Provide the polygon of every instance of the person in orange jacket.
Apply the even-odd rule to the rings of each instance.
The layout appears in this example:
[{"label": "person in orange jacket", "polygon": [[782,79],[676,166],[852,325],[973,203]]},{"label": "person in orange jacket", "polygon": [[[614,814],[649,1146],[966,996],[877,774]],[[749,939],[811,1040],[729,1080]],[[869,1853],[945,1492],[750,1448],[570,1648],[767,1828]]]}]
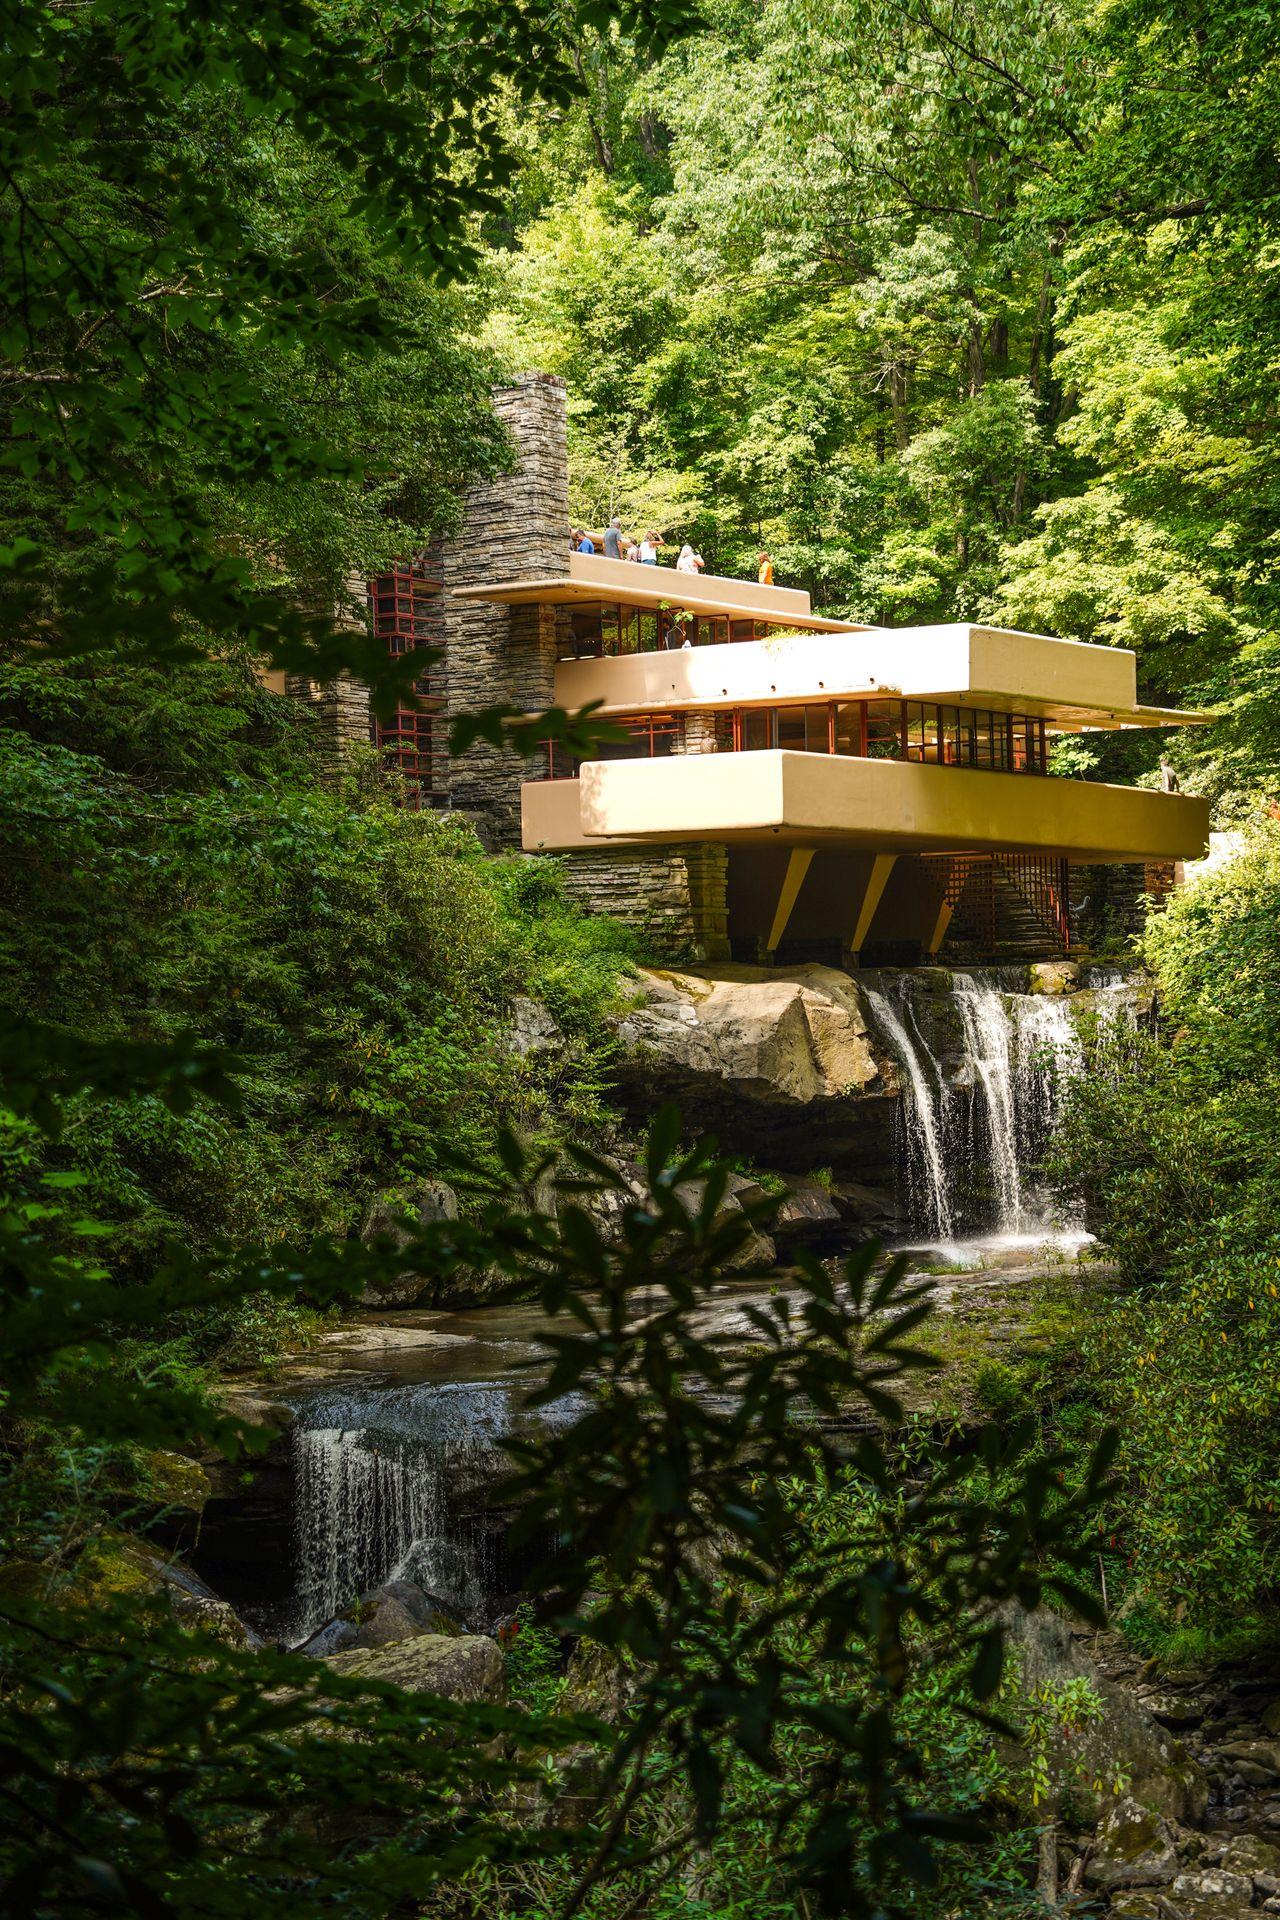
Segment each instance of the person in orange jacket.
[{"label": "person in orange jacket", "polygon": [[763,551],[758,554],[758,578],[759,584],[770,586],[774,584],[774,575],[772,562],[768,553]]}]

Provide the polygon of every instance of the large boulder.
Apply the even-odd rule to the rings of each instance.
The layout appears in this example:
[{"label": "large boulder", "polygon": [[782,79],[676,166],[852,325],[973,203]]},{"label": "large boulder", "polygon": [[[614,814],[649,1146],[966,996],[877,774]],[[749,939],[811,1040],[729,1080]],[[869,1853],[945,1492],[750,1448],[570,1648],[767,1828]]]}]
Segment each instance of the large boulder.
[{"label": "large boulder", "polygon": [[122,1533],[107,1530],[90,1541],[79,1557],[63,1598],[75,1608],[96,1609],[114,1597],[127,1596],[142,1602],[164,1600],[178,1625],[210,1635],[226,1645],[259,1648],[264,1642],[187,1564],[146,1542]]},{"label": "large boulder", "polygon": [[407,1692],[433,1695],[456,1701],[501,1702],[505,1695],[505,1664],[498,1643],[487,1636],[422,1634],[381,1647],[343,1651],[326,1657],[324,1663],[332,1672],[350,1677],[392,1684]]},{"label": "large boulder", "polygon": [[[381,1242],[397,1250],[408,1244],[415,1228],[459,1219],[458,1200],[452,1187],[441,1179],[425,1179],[416,1184],[411,1194],[386,1194],[373,1202],[361,1231],[361,1239],[368,1245]],[[390,1272],[366,1283],[361,1302],[366,1306],[407,1306],[417,1303],[428,1289],[428,1283],[419,1272]]]},{"label": "large boulder", "polygon": [[1248,1877],[1219,1868],[1210,1867],[1177,1875],[1170,1888],[1171,1906],[1181,1920],[1239,1920],[1252,1908],[1253,1886]]},{"label": "large boulder", "polygon": [[1205,1812],[1208,1795],[1207,1779],[1183,1745],[1153,1718],[1133,1693],[1105,1676],[1063,1618],[1044,1608],[1029,1613],[1013,1608],[1006,1621],[1017,1684],[1028,1693],[1043,1684],[1055,1685],[1084,1676],[1095,1689],[1102,1709],[1100,1718],[1083,1728],[1071,1742],[1075,1772],[1081,1781],[1101,1783],[1096,1789],[1084,1783],[1071,1791],[1091,1819],[1102,1818],[1111,1807],[1114,1784],[1122,1781],[1130,1800],[1168,1820],[1196,1824]]},{"label": "large boulder", "polygon": [[310,1657],[322,1658],[341,1651],[382,1647],[426,1632],[455,1638],[462,1630],[435,1597],[411,1581],[393,1578],[360,1599],[316,1633],[299,1650]]},{"label": "large boulder", "polygon": [[891,1161],[894,1069],[876,1046],[859,987],[847,974],[817,964],[784,969],[724,965],[697,971],[641,970],[638,1000],[618,1022],[620,1086],[633,1103],[650,1107],[670,1098],[678,1102],[692,1124],[717,1131],[727,1142],[759,1152],[761,1158],[806,1171],[822,1153],[845,1155],[864,1141],[879,1174]]},{"label": "large boulder", "polygon": [[847,1238],[844,1215],[828,1189],[794,1176],[788,1180],[788,1191],[779,1203],[771,1224],[775,1241],[787,1246],[798,1245],[822,1250],[840,1243]]},{"label": "large boulder", "polygon": [[1280,1893],[1280,1846],[1270,1843],[1251,1833],[1233,1835],[1216,1864],[1226,1871],[1249,1878],[1259,1897],[1273,1897]]},{"label": "large boulder", "polygon": [[517,995],[511,999],[506,1038],[509,1052],[521,1058],[554,1051],[564,1045],[564,1035],[544,1003],[527,996]]},{"label": "large boulder", "polygon": [[1163,1817],[1126,1796],[1112,1807],[1101,1824],[1085,1870],[1086,1881],[1093,1887],[1108,1891],[1134,1887],[1151,1887],[1170,1883],[1178,1871],[1179,1862],[1172,1828]]},{"label": "large boulder", "polygon": [[[777,1255],[774,1240],[770,1234],[753,1224],[734,1257],[725,1263],[724,1272],[737,1275],[768,1272],[776,1263]],[[727,1175],[724,1194],[715,1215],[716,1225],[742,1214],[745,1209],[765,1200],[765,1190],[758,1182],[731,1171]],[[699,1180],[686,1182],[675,1191],[691,1213],[701,1209],[706,1182]]]}]

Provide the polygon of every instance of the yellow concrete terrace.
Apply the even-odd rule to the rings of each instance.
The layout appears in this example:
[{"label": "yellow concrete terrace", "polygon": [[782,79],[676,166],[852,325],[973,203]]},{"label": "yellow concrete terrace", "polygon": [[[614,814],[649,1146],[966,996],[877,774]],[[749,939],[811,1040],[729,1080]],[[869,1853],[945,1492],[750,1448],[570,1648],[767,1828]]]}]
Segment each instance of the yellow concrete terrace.
[{"label": "yellow concrete terrace", "polygon": [[1204,853],[1209,805],[1198,797],[1046,777],[1052,734],[1183,725],[1209,716],[1140,704],[1133,652],[964,623],[889,630],[816,617],[805,593],[573,554],[557,577],[468,587],[464,597],[555,609],[555,703],[573,709],[595,702],[627,735],[584,764],[556,762],[522,789],[523,844],[528,850],[567,852],[703,842],[727,849],[730,933],[775,951],[788,925],[839,938],[855,956],[870,935],[908,937],[935,954],[979,860],[991,865],[1002,888],[1019,887],[1065,946],[1068,936],[1067,862],[1167,866]]}]

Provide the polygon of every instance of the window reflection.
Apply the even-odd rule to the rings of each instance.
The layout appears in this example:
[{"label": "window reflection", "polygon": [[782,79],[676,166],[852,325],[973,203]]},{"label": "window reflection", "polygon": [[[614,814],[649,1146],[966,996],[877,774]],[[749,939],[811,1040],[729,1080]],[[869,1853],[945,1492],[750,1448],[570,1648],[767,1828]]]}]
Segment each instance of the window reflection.
[{"label": "window reflection", "polygon": [[[1038,717],[928,703],[886,699],[875,701],[813,702],[737,709],[725,719],[723,750],[828,753],[857,758],[905,760],[918,764],[1047,775],[1046,723]],[[623,720],[629,739],[601,750],[596,757],[609,759],[664,755],[680,751],[681,719],[665,712]],[[560,778],[573,771],[560,754],[554,771]],[[630,622],[631,632],[644,635],[643,619]]]}]

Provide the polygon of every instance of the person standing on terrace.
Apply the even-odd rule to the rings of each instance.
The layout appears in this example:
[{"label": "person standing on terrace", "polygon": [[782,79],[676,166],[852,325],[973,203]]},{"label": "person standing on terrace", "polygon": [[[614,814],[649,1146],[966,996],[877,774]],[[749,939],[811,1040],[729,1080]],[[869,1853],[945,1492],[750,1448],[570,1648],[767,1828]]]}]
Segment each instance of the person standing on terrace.
[{"label": "person standing on terrace", "polygon": [[758,555],[758,584],[769,586],[774,585],[774,572],[770,555],[762,550]]},{"label": "person standing on terrace", "polygon": [[688,573],[696,574],[704,568],[705,563],[701,555],[695,552],[691,545],[686,542],[682,547],[676,563],[676,570]]},{"label": "person standing on terrace", "polygon": [[589,532],[584,531],[580,537],[578,551],[585,554],[595,554],[596,550],[595,544]]},{"label": "person standing on terrace", "polygon": [[657,566],[658,562],[658,551],[662,541],[662,536],[656,532],[650,532],[645,535],[640,544],[639,551],[639,560],[641,564]]},{"label": "person standing on terrace", "polygon": [[604,556],[616,560],[622,558],[622,539],[620,519],[614,516],[609,522],[604,535]]}]

